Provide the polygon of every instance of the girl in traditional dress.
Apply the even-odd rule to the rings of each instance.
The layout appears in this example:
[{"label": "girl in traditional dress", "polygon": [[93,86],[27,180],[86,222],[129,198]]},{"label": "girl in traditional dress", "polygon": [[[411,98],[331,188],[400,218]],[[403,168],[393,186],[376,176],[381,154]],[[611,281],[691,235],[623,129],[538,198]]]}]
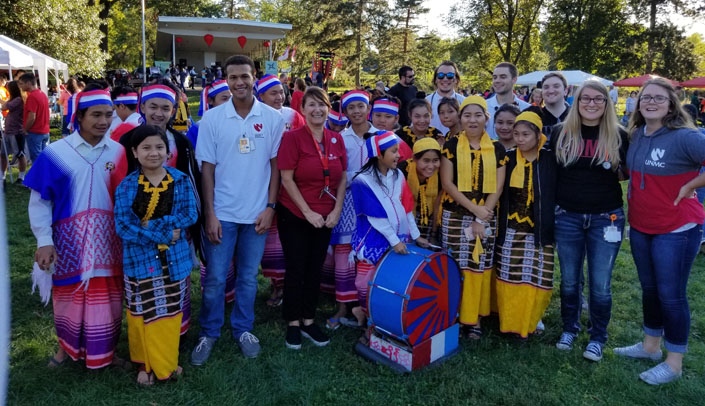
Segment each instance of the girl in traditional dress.
[{"label": "girl in traditional dress", "polygon": [[430,125],[432,114],[431,105],[426,99],[414,99],[409,103],[408,108],[409,115],[411,122],[411,126],[405,126],[400,129],[396,133],[409,147],[413,148],[413,144],[419,139],[427,137],[431,137],[440,142],[444,139],[444,135],[438,130]]},{"label": "girl in traditional dress", "polygon": [[446,127],[450,129],[445,135],[445,140],[455,137],[461,132],[459,117],[459,104],[457,99],[444,97],[440,101],[437,112],[441,122]]},{"label": "girl in traditional dress", "polygon": [[463,130],[458,137],[448,140],[443,148],[440,173],[442,185],[445,192],[442,201],[442,244],[445,249],[450,248],[464,275],[460,315],[460,323],[467,327],[463,329],[468,338],[477,339],[481,338],[480,317],[490,314],[490,306],[491,278],[494,259],[495,221],[495,209],[502,191],[505,177],[504,157],[505,151],[502,145],[491,140],[484,127],[489,117],[486,100],[479,96],[468,96],[460,106],[460,122]]},{"label": "girl in traditional dress", "polygon": [[555,193],[555,155],[545,145],[547,139],[541,132],[542,122],[539,116],[532,112],[523,112],[517,116],[514,125],[514,137],[517,148],[506,152],[506,176],[499,206],[496,248],[497,261],[496,274],[496,292],[501,332],[517,334],[524,339],[534,332],[551,299],[554,264],[553,238]]},{"label": "girl in traditional dress", "polygon": [[400,254],[409,253],[405,244],[414,240],[419,246],[426,247],[430,244],[422,237],[415,223],[413,210],[414,206],[412,193],[397,165],[399,158],[399,145],[401,141],[394,133],[381,131],[366,140],[366,149],[368,161],[353,178],[351,188],[356,212],[358,216],[357,226],[352,240],[353,254],[357,260],[357,275],[355,280],[360,306],[352,310],[358,320],[367,318],[367,303],[368,283],[372,276],[380,259],[390,248]]},{"label": "girl in traditional dress", "polygon": [[413,158],[400,163],[399,167],[405,175],[415,201],[415,220],[422,236],[432,241],[436,238],[435,233],[438,224],[436,220],[439,209],[441,193],[441,184],[439,174],[441,159],[441,148],[437,141],[431,138],[424,138],[414,143]]},{"label": "girl in traditional dress", "polygon": [[182,319],[183,301],[189,286],[187,282],[193,265],[190,248],[183,230],[196,222],[198,217],[195,194],[187,176],[175,169],[163,166],[169,152],[167,136],[161,128],[147,125],[139,127],[133,134],[131,153],[138,162],[140,168],[127,176],[118,187],[116,192],[115,215],[116,230],[123,242],[123,258],[125,293],[128,309],[127,315],[128,335],[131,360],[141,365],[136,381],[142,385],[152,385],[155,379],[164,380],[181,373],[181,368],[178,364],[178,351]]}]

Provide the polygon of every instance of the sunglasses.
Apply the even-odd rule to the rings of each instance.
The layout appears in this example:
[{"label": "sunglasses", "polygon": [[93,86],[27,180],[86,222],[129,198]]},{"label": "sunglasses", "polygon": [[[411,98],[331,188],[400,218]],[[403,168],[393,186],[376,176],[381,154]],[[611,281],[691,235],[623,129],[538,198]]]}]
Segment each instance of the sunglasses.
[{"label": "sunglasses", "polygon": [[451,79],[455,78],[455,73],[453,72],[443,73],[445,72],[440,72],[436,74],[436,78],[438,79],[442,79],[446,78]]}]

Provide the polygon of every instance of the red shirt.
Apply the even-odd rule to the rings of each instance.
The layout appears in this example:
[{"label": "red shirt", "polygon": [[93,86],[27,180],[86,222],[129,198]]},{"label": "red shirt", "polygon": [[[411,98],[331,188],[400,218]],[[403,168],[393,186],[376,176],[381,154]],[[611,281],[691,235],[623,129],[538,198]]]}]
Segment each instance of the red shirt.
[{"label": "red shirt", "polygon": [[292,97],[290,103],[290,107],[294,110],[299,113],[301,113],[301,106],[304,93],[304,92],[297,90],[293,92]]},{"label": "red shirt", "polygon": [[50,129],[48,97],[39,89],[34,89],[28,93],[25,103],[23,115],[23,123],[26,123],[28,114],[29,112],[33,112],[36,114],[34,124],[29,128],[28,133],[41,134],[50,134]]},{"label": "red shirt", "polygon": [[[314,211],[325,217],[334,209],[335,201],[332,197],[325,194],[321,197],[321,192],[325,185],[323,171],[323,165],[313,137],[307,125],[284,133],[277,156],[278,170],[294,170],[294,181],[307,204]],[[323,154],[328,157],[330,177],[329,191],[332,195],[336,197],[338,185],[345,174],[347,163],[346,152],[342,137],[337,133],[324,128],[323,147]],[[306,218],[282,185],[279,196],[279,203],[285,207],[298,217]]]}]

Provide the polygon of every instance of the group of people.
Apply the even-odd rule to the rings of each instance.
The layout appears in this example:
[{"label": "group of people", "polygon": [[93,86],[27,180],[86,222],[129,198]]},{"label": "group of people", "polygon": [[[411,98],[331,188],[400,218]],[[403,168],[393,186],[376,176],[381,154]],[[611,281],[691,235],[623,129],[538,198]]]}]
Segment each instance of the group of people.
[{"label": "group of people", "polygon": [[[589,339],[582,356],[591,361],[601,361],[612,309],[611,276],[625,231],[621,181],[628,180],[630,242],[643,292],[644,341],[614,350],[616,355],[660,361],[662,339],[668,352],[665,361],[639,375],[648,384],[664,384],[680,377],[691,324],[685,286],[700,243],[705,214],[693,191],[705,185],[705,175],[697,174],[705,159],[705,139],[682,108],[671,84],[658,78],[648,81],[640,91],[627,129],[621,127],[606,86],[589,80],[576,91],[573,107],[566,105],[567,83],[560,73],[547,73],[542,82],[543,107],[532,106],[513,95],[518,70],[511,63],[502,62],[493,69],[493,98],[456,94],[461,75],[453,61],[444,61],[433,72],[435,92],[419,100],[412,91],[415,71],[406,65],[399,70],[399,84],[375,99],[363,90],[348,91],[333,103],[319,86],[304,89],[297,110],[283,106],[285,85],[274,75],[257,78],[253,61],[238,54],[223,62],[224,79],[203,88],[201,121],[186,135],[170,127],[180,91],[167,81],[145,85],[139,93],[116,94],[91,83],[75,97],[69,123],[73,132],[39,154],[24,182],[31,190],[28,216],[39,246],[35,258],[39,268],[52,273],[54,314],[59,347],[49,366],[59,366],[68,359],[84,359],[88,368],[128,364],[114,354],[126,299],[130,361],[140,365],[137,382],[145,386],[180,375],[179,338],[190,326],[190,271],[201,262],[202,305],[199,316],[199,339],[189,358],[193,365],[205,365],[222,332],[226,301],[234,300],[229,321],[232,336],[247,359],[257,357],[261,350],[254,319],[259,267],[272,282],[271,306],[281,306],[286,328],[284,344],[293,351],[301,348],[304,337],[318,347],[329,344],[329,335],[316,323],[319,293],[324,286],[333,291],[339,307],[324,323],[329,332],[344,325],[362,329],[361,343],[369,342],[367,287],[381,258],[390,251],[406,255],[409,244],[441,246],[458,264],[463,276],[459,320],[463,337],[476,340],[483,336],[482,318],[497,312],[500,331],[524,338],[544,328],[541,320],[553,294],[554,247],[560,261],[562,334],[555,347],[569,352],[580,335],[584,285],[588,284]],[[139,104],[139,116],[110,130],[113,112],[125,108],[133,115]],[[587,280],[582,265],[587,260]]]}]

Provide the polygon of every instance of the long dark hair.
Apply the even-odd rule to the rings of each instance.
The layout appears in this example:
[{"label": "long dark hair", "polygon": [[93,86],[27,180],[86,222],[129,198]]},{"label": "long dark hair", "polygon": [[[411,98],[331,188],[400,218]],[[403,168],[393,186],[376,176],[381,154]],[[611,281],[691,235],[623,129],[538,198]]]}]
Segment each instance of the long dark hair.
[{"label": "long dark hair", "polygon": [[[365,172],[369,172],[374,175],[378,185],[386,190],[386,187],[382,181],[381,173],[378,165],[379,161],[379,157],[372,157],[364,164],[358,172],[354,175],[353,180],[359,175]],[[399,175],[400,170],[396,167],[394,170],[394,179],[396,180]],[[382,156],[387,151],[386,149],[380,152]]]},{"label": "long dark hair", "polygon": [[10,100],[20,97],[21,97],[21,91],[17,82],[18,81],[9,81],[6,86],[10,96]]}]

